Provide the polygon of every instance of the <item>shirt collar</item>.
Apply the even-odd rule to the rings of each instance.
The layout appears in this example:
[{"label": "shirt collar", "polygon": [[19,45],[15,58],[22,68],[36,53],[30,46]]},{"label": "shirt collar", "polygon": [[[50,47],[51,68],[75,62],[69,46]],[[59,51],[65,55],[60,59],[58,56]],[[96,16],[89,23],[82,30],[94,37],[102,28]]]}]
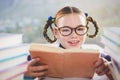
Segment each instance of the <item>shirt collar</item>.
[{"label": "shirt collar", "polygon": [[59,46],[59,47],[65,49],[60,43]]}]

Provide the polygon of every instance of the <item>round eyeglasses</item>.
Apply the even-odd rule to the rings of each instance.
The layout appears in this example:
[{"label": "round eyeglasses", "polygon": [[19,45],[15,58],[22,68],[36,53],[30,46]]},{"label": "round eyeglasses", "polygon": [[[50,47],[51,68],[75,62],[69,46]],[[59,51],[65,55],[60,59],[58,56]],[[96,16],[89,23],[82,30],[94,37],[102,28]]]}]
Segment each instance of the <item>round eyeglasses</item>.
[{"label": "round eyeglasses", "polygon": [[88,29],[88,27],[81,25],[77,26],[76,28],[72,28],[68,26],[60,27],[59,29],[57,26],[58,30],[62,36],[69,36],[71,33],[72,35],[73,29],[77,35],[81,36],[87,33]]}]

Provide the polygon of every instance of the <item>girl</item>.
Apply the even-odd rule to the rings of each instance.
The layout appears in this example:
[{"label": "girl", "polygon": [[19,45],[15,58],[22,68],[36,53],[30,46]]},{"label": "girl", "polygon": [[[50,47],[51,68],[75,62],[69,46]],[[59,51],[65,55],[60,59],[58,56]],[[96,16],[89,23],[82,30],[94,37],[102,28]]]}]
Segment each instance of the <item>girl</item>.
[{"label": "girl", "polygon": [[[45,25],[44,30],[44,36],[48,42],[52,43],[58,40],[60,44],[59,45],[60,48],[65,48],[63,49],[77,47],[81,48],[87,36],[91,38],[95,37],[97,35],[98,31],[98,27],[96,21],[93,20],[92,17],[88,17],[86,13],[86,15],[80,11],[80,10],[75,7],[71,7],[67,6],[58,11],[54,18],[50,17]],[[32,60],[28,66],[27,69],[27,71],[24,76],[24,79],[31,80],[37,77],[41,80],[44,79],[44,76],[47,71],[47,69],[50,67],[46,65],[34,65],[41,60],[39,59],[41,58],[37,58],[33,60]],[[102,58],[99,58],[97,62],[96,62],[94,66],[95,70],[96,73],[101,76],[102,75],[106,74],[107,75],[109,80],[112,80],[112,75],[111,77],[110,71],[108,67],[108,64],[106,60]],[[89,35],[87,32],[90,27],[88,27],[88,23],[91,22],[92,22],[96,30],[94,34],[93,35]],[[52,40],[47,34],[47,29],[50,27],[54,35],[54,39]],[[89,80],[91,79],[83,78],[75,78],[69,79],[71,78],[66,78],[62,80]],[[45,76],[45,80],[58,80],[60,79],[52,78],[46,78]],[[56,25],[54,26],[56,27],[52,28],[52,24]]]}]

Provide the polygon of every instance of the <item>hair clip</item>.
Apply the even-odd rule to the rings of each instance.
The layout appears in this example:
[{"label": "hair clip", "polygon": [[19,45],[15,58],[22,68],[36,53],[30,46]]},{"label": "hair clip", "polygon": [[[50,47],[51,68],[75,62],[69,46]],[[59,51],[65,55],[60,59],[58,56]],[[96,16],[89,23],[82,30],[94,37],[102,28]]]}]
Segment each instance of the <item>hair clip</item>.
[{"label": "hair clip", "polygon": [[55,21],[55,19],[51,16],[47,19],[50,21],[54,23]]},{"label": "hair clip", "polygon": [[84,13],[86,17],[88,17],[88,13]]}]

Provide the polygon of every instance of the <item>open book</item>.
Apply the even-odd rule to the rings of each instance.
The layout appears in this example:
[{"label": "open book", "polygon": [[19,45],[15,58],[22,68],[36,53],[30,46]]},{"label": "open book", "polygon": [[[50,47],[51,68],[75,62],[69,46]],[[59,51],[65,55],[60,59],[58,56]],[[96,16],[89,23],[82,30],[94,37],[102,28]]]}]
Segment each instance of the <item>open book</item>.
[{"label": "open book", "polygon": [[97,60],[99,56],[99,51],[94,49],[82,49],[78,48],[64,49],[56,47],[50,46],[39,44],[31,44],[30,49],[30,54],[32,58],[40,57],[40,64],[47,64],[48,66],[48,71],[46,75],[46,76],[51,77],[66,78],[70,77],[74,77],[79,78],[79,77],[86,78],[92,78],[94,73],[94,67],[93,69],[94,64]]}]

